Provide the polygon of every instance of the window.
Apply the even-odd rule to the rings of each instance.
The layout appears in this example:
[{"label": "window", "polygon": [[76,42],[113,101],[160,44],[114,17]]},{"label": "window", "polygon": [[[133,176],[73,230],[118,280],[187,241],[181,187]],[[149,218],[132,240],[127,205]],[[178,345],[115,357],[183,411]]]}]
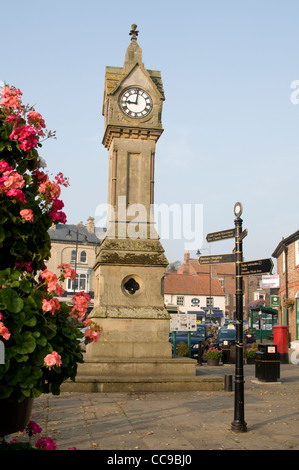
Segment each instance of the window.
[{"label": "window", "polygon": [[71,263],[75,263],[76,261],[76,250],[72,250],[71,255]]},{"label": "window", "polygon": [[87,256],[86,251],[82,251],[80,255],[80,262],[82,263],[86,263],[87,261]]},{"label": "window", "polygon": [[86,291],[87,289],[87,275],[85,274],[76,274],[76,278],[73,282],[69,277],[67,280],[67,290],[70,291]]},{"label": "window", "polygon": [[220,284],[223,289],[225,288],[225,279],[223,278],[219,278],[219,280]]},{"label": "window", "polygon": [[177,296],[177,305],[183,306],[184,304],[184,296]]},{"label": "window", "polygon": [[213,307],[214,305],[214,301],[213,297],[207,297],[206,300],[206,307]]}]

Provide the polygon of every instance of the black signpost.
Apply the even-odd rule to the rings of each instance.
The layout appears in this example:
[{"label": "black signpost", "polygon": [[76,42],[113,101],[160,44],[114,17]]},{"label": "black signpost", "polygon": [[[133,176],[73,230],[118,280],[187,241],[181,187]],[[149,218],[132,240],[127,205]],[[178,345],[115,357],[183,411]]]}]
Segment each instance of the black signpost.
[{"label": "black signpost", "polygon": [[243,262],[243,239],[248,235],[248,229],[242,230],[242,221],[241,217],[243,209],[241,203],[237,202],[234,207],[235,221],[235,228],[218,232],[209,233],[206,238],[207,242],[214,242],[231,238],[235,238],[235,247],[232,254],[226,254],[205,256],[199,257],[199,263],[203,265],[206,264],[211,264],[232,262],[236,262],[236,349],[235,372],[235,391],[234,414],[234,419],[230,426],[232,430],[238,432],[247,432],[247,425],[244,419],[244,381],[243,358],[243,276],[252,275],[271,272],[273,268],[273,263],[271,259],[264,259],[247,262]]},{"label": "black signpost", "polygon": [[243,358],[243,278],[241,272],[241,265],[243,260],[242,231],[242,221],[241,217],[243,209],[241,203],[235,203],[234,212],[236,217],[235,221],[235,244],[236,266],[236,346],[235,369],[235,391],[234,414],[234,419],[231,425],[231,430],[238,432],[247,432],[247,425],[244,419],[244,381]]}]

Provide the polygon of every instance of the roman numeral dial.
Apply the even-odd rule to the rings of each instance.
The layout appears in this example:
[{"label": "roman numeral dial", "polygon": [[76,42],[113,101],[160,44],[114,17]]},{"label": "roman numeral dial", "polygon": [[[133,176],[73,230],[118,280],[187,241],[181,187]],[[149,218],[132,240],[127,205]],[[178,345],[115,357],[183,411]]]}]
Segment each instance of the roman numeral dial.
[{"label": "roman numeral dial", "polygon": [[138,87],[131,87],[124,90],[121,94],[119,98],[119,104],[120,108],[124,114],[131,118],[138,119],[142,118],[146,116],[151,112],[153,108],[153,104],[152,100],[150,96],[147,92],[142,89]]}]

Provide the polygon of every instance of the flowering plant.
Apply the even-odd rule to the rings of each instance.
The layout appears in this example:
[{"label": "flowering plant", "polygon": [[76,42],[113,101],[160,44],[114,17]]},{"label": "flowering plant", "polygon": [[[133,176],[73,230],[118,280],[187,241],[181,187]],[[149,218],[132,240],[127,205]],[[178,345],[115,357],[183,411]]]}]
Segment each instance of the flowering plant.
[{"label": "flowering plant", "polygon": [[[21,436],[25,433],[28,437],[28,441],[19,440],[19,441],[15,438],[8,442],[6,442],[4,438],[0,446],[0,450],[57,450],[57,445],[53,439],[49,437],[40,436],[36,439],[37,435],[42,432],[42,428],[35,422],[31,420],[28,424],[25,429],[20,429]],[[67,450],[77,450],[76,447],[72,447]],[[35,437],[35,443],[31,442],[33,437]]]},{"label": "flowering plant", "polygon": [[208,360],[208,358],[213,359],[220,359],[222,356],[222,350],[215,347],[211,347],[205,352],[205,356]]},{"label": "flowering plant", "polygon": [[293,307],[295,303],[294,299],[289,298],[285,299],[285,300],[283,305],[285,309],[291,308]]},{"label": "flowering plant", "polygon": [[257,353],[258,348],[256,344],[253,344],[251,348],[249,349],[244,349],[244,357],[247,358],[254,358],[256,355],[256,351]]},{"label": "flowering plant", "polygon": [[249,308],[253,308],[252,309],[256,308],[261,307],[265,304],[265,300],[263,299],[258,299],[253,301],[248,304]]},{"label": "flowering plant", "polygon": [[20,90],[13,87],[4,87],[1,92],[0,109],[0,255],[0,341],[4,343],[5,355],[4,365],[0,363],[0,399],[6,399],[22,401],[26,397],[34,398],[45,392],[60,394],[60,385],[69,378],[75,379],[78,363],[84,362],[79,340],[83,335],[79,329],[87,325],[86,342],[97,341],[100,329],[89,320],[84,320],[90,298],[85,292],[77,293],[73,298],[71,307],[57,298],[63,294],[62,282],[69,276],[73,280],[77,273],[65,264],[59,266],[60,272],[59,276],[47,270],[44,260],[49,259],[51,246],[48,230],[53,224],[66,223],[66,215],[61,210],[64,204],[60,199],[61,186],[69,186],[68,180],[60,172],[52,182],[42,169],[45,165],[36,148],[41,147],[41,138],[53,137],[54,133],[45,131],[45,124],[40,114],[35,112],[34,108],[22,105]]}]

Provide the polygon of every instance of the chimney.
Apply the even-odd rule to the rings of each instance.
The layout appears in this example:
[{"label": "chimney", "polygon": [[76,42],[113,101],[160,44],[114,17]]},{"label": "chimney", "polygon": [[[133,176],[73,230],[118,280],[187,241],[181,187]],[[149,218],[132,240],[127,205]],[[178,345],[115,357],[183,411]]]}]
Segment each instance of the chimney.
[{"label": "chimney", "polygon": [[190,274],[190,254],[187,249],[184,255],[184,261],[182,267],[183,265],[183,274]]},{"label": "chimney", "polygon": [[189,264],[190,258],[190,253],[188,251],[187,249],[184,255],[184,263]]},{"label": "chimney", "polygon": [[87,223],[86,227],[88,232],[94,233],[95,231],[95,227],[94,220],[96,220],[92,217],[89,217],[87,221]]}]

